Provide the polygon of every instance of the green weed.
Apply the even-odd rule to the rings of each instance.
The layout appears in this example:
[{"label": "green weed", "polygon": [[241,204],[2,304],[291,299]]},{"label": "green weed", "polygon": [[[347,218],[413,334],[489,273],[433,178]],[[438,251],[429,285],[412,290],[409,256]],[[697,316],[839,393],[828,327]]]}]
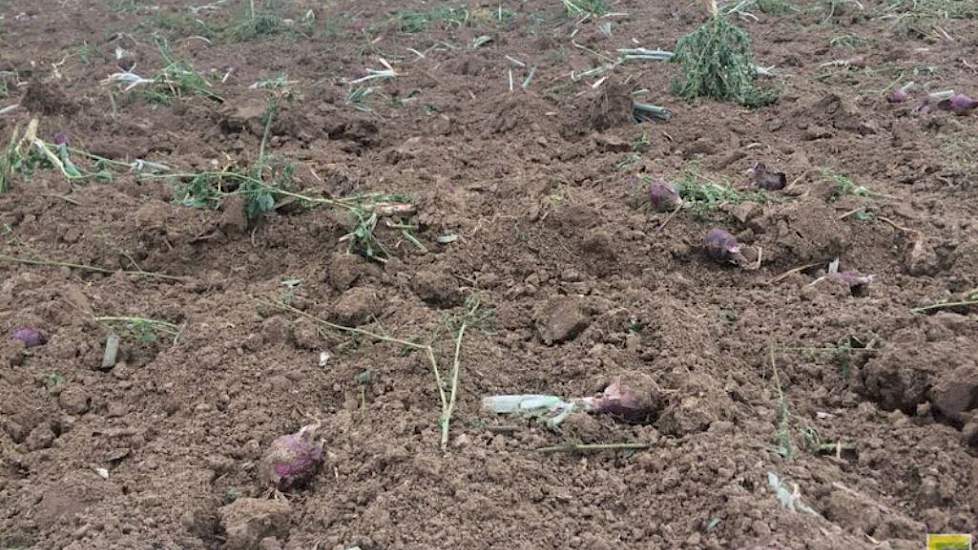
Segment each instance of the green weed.
[{"label": "green weed", "polygon": [[830,23],[833,19],[850,13],[850,7],[853,7],[859,11],[863,11],[864,7],[859,0],[818,0],[815,9],[824,13],[823,23]]},{"label": "green weed", "polygon": [[57,144],[47,142],[37,137],[37,119],[33,119],[21,133],[19,126],[14,128],[10,140],[0,154],[0,193],[9,191],[15,177],[29,179],[37,170],[59,170],[67,180],[78,181],[92,180],[107,181],[112,180],[112,174],[102,162],[96,162],[91,170],[81,167],[75,163],[71,156],[76,150],[67,146],[67,139]]},{"label": "green weed", "polygon": [[185,11],[171,12],[161,10],[146,18],[136,27],[138,30],[152,34],[156,34],[162,31],[166,35],[175,38],[183,38],[191,36],[199,36],[210,40],[216,37],[217,32],[202,20]]},{"label": "green weed", "polygon": [[607,3],[603,0],[562,0],[565,9],[568,15],[576,17],[586,15],[598,17],[605,15],[608,11]]},{"label": "green weed", "polygon": [[772,373],[772,377],[778,397],[775,436],[776,445],[775,452],[786,460],[790,460],[794,458],[795,454],[791,436],[791,416],[789,404],[781,386],[779,373],[775,361],[775,352],[772,344],[769,351],[769,357]]},{"label": "green weed", "polygon": [[723,15],[717,15],[691,33],[682,37],[677,43],[672,61],[681,65],[682,77],[673,81],[672,88],[675,94],[687,100],[703,97],[724,101],[733,101],[746,106],[756,107],[772,103],[778,98],[776,92],[759,90],[754,83],[756,73],[749,35],[733,25]]},{"label": "green weed", "polygon": [[863,185],[859,185],[848,176],[825,169],[822,175],[834,184],[834,189],[829,200],[835,201],[845,196],[854,196],[867,198],[876,197],[881,197],[885,198],[889,196],[874,191]]},{"label": "green weed", "polygon": [[642,135],[633,140],[630,153],[623,159],[616,164],[616,169],[621,170],[626,170],[641,160],[642,154],[648,150],[651,144],[650,138],[646,132],[643,132]]},{"label": "green weed", "polygon": [[148,318],[136,317],[96,317],[94,321],[121,331],[139,343],[148,344],[156,343],[162,335],[168,338],[175,344],[183,330],[180,326],[166,321]]},{"label": "green weed", "polygon": [[831,48],[837,48],[856,49],[866,44],[867,40],[856,35],[850,34],[841,34],[831,38],[829,44]]},{"label": "green weed", "polygon": [[278,3],[273,0],[266,0],[260,5],[256,5],[255,0],[250,0],[247,9],[239,17],[237,23],[232,24],[226,28],[223,34],[231,41],[238,42],[248,41],[292,31],[281,16]]},{"label": "green weed", "polygon": [[782,15],[793,12],[798,10],[793,5],[785,0],[756,0],[756,5],[761,12],[771,15]]},{"label": "green weed", "polygon": [[441,24],[447,29],[458,28],[466,25],[469,21],[470,13],[467,8],[440,7],[425,11],[406,11],[395,14],[394,21],[401,32],[410,33],[417,33],[425,31],[431,24]]},{"label": "green weed", "polygon": [[722,181],[715,181],[706,177],[701,174],[698,164],[694,163],[689,163],[674,183],[686,207],[690,209],[693,214],[701,218],[708,218],[723,206],[748,202],[764,203],[772,201],[771,196],[760,190],[748,189],[737,189]]},{"label": "green weed", "polygon": [[60,373],[56,372],[52,372],[45,375],[43,379],[46,388],[48,392],[53,392],[59,389],[64,385],[66,381],[64,377]]},{"label": "green weed", "polygon": [[110,83],[116,83],[122,86],[124,91],[136,90],[149,101],[162,104],[170,104],[173,99],[196,95],[204,97],[220,103],[224,101],[222,97],[214,92],[211,85],[200,73],[196,72],[190,63],[175,57],[169,47],[168,43],[162,39],[157,39],[157,46],[165,65],[153,78],[144,78],[130,71],[124,71],[110,75],[106,81]]},{"label": "green weed", "polygon": [[881,18],[890,21],[898,32],[921,38],[950,38],[946,31],[941,25],[950,20],[971,20],[978,19],[978,3],[973,0],[891,0],[882,10]]}]

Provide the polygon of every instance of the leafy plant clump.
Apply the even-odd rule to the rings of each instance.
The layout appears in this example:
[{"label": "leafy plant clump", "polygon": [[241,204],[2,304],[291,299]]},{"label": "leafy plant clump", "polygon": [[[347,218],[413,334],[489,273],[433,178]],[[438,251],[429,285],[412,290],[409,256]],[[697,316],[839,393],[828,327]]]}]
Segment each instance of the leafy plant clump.
[{"label": "leafy plant clump", "polygon": [[258,39],[263,37],[275,35],[290,31],[290,27],[280,15],[277,3],[267,0],[261,5],[256,5],[255,0],[250,0],[248,8],[241,17],[239,21],[228,26],[225,30],[226,37],[233,42],[240,42]]},{"label": "leafy plant clump", "polygon": [[755,86],[756,70],[753,60],[750,37],[745,32],[731,23],[713,7],[710,20],[678,41],[672,61],[682,66],[682,76],[673,82],[673,93],[688,100],[700,97],[707,97],[723,101],[733,101],[746,106],[755,107],[772,103],[777,97],[776,92],[760,90]]},{"label": "leafy plant clump", "polygon": [[679,179],[674,182],[674,186],[684,206],[690,210],[694,216],[704,219],[708,218],[724,206],[752,202],[762,204],[776,200],[772,195],[758,189],[738,189],[722,181],[715,181],[702,175],[697,165],[691,164],[685,168]]},{"label": "leafy plant clump", "polygon": [[567,14],[573,16],[589,15],[598,17],[604,15],[609,11],[604,0],[562,0]]},{"label": "leafy plant clump", "polygon": [[399,31],[406,33],[417,33],[425,31],[429,26],[435,23],[442,23],[448,29],[465,26],[469,22],[470,14],[468,9],[461,7],[440,7],[427,11],[406,11],[397,13],[394,18]]},{"label": "leafy plant clump", "polygon": [[158,39],[157,44],[161,57],[166,65],[153,78],[145,78],[136,73],[131,69],[111,74],[104,82],[108,84],[119,84],[125,92],[139,88],[145,98],[152,102],[167,105],[174,99],[195,95],[199,95],[220,103],[224,101],[222,97],[213,91],[210,82],[194,69],[189,62],[176,58],[165,40]]}]

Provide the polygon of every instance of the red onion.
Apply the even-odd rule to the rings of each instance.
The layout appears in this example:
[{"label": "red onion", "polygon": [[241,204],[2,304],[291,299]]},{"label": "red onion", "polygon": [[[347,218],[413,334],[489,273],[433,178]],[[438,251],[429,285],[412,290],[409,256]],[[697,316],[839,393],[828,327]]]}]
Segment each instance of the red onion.
[{"label": "red onion", "polygon": [[827,278],[841,282],[847,285],[854,296],[862,296],[866,294],[869,285],[874,279],[874,275],[864,275],[856,271],[849,270],[840,272],[830,273],[826,275]]},{"label": "red onion", "polygon": [[589,412],[608,414],[626,422],[640,423],[651,420],[657,413],[660,408],[661,403],[657,403],[658,393],[655,384],[642,383],[642,379],[633,377],[629,383],[623,383],[620,376],[604,389],[601,395],[594,397],[587,397],[580,400]]},{"label": "red onion", "polygon": [[902,103],[908,100],[910,96],[909,96],[908,92],[901,88],[896,88],[890,92],[890,93],[887,97],[887,101],[890,103]]},{"label": "red onion", "polygon": [[650,201],[653,207],[656,211],[663,212],[672,211],[676,209],[683,203],[678,192],[675,187],[668,183],[660,180],[652,183],[650,187]]},{"label": "red onion", "polygon": [[47,343],[47,339],[45,335],[36,329],[28,327],[23,327],[13,331],[12,339],[22,342],[27,348],[39,346]]},{"label": "red onion", "polygon": [[771,191],[783,189],[786,185],[786,175],[782,172],[769,172],[765,164],[757,161],[749,172],[753,184],[759,188]]},{"label": "red onion", "polygon": [[958,93],[947,99],[943,100],[938,103],[939,108],[950,111],[958,115],[967,115],[978,106],[978,101],[976,101],[964,94]]},{"label": "red onion", "polygon": [[724,230],[715,228],[710,230],[707,234],[704,240],[705,248],[707,253],[712,259],[729,262],[740,266],[744,266],[748,263],[742,253],[741,246],[731,234]]},{"label": "red onion", "polygon": [[316,441],[320,424],[303,426],[298,432],[280,437],[274,440],[263,456],[260,463],[260,474],[263,480],[281,490],[298,487],[304,484],[314,477],[323,461],[323,441]]}]

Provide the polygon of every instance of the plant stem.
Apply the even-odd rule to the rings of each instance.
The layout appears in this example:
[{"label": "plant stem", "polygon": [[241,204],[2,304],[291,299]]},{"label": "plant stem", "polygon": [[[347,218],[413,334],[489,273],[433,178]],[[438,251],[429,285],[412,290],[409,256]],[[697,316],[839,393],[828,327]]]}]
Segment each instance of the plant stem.
[{"label": "plant stem", "polygon": [[95,317],[93,321],[105,323],[142,323],[152,325],[177,334],[180,330],[179,326],[165,321],[136,317],[106,316],[108,317]]},{"label": "plant stem", "polygon": [[456,335],[455,342],[455,348],[453,365],[451,375],[451,384],[449,392],[449,401],[443,412],[441,424],[441,447],[444,452],[447,447],[451,417],[455,407],[457,395],[458,383],[460,368],[460,359],[461,347],[465,332],[468,326],[468,319],[479,309],[479,302],[475,301],[466,312],[464,319]]},{"label": "plant stem", "polygon": [[911,309],[911,313],[922,313],[930,311],[955,307],[978,305],[978,299],[971,299],[954,302],[937,303],[929,305]]},{"label": "plant stem", "polygon": [[255,6],[254,0],[249,0],[250,12],[250,18],[253,22],[254,21],[256,17]]},{"label": "plant stem", "polygon": [[635,450],[648,449],[652,445],[643,443],[607,443],[605,444],[572,444],[552,446],[537,448],[536,451],[544,453],[559,452],[574,452],[596,450],[626,450],[630,449]]},{"label": "plant stem", "polygon": [[[343,200],[312,197],[269,186],[259,179],[235,172],[223,171],[206,171],[194,173],[150,174],[143,176],[148,179],[161,178],[173,178],[177,179],[184,178],[206,177],[225,178],[242,182],[255,184],[263,187],[280,195],[289,197],[316,204],[322,204],[350,209],[356,208]],[[222,194],[226,195],[234,195],[238,192],[232,192]]]},{"label": "plant stem", "polygon": [[128,275],[143,276],[143,277],[184,282],[191,280],[190,278],[143,271],[119,270],[115,270],[82,264],[41,259],[36,260],[11,256],[0,254],[0,261],[5,261],[30,265],[54,267],[64,267],[99,273],[112,274],[119,272]]},{"label": "plant stem", "polygon": [[260,182],[265,163],[265,153],[271,126],[277,111],[277,105],[275,99],[273,98],[269,100],[266,110],[266,117],[264,129],[260,144],[257,165],[255,172],[255,176]]},{"label": "plant stem", "polygon": [[261,304],[276,307],[308,319],[331,329],[362,335],[376,340],[394,343],[410,348],[424,351],[431,365],[440,397],[442,412],[448,409],[448,399],[445,392],[444,385],[432,346],[386,336],[361,329],[337,324],[329,322],[279,301],[274,302],[260,299],[256,299]]}]

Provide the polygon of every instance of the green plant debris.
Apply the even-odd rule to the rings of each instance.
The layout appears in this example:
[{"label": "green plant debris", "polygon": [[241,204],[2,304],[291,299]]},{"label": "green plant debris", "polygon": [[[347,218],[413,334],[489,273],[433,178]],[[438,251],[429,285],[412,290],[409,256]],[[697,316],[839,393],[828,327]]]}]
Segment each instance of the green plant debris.
[{"label": "green plant debris", "polygon": [[43,379],[46,388],[49,393],[61,389],[66,383],[64,376],[57,372],[52,372],[45,375]]},{"label": "green plant debris", "polygon": [[105,83],[120,85],[125,92],[137,89],[147,100],[162,104],[169,104],[173,99],[194,95],[202,96],[217,102],[224,102],[223,98],[212,90],[212,86],[203,76],[196,72],[190,63],[176,58],[173,54],[165,40],[157,38],[157,46],[165,65],[153,78],[145,78],[131,71],[124,71],[111,74],[106,78]]},{"label": "green plant debris", "polygon": [[464,26],[469,22],[470,16],[469,9],[462,7],[439,7],[426,11],[406,11],[395,13],[394,20],[399,31],[407,33],[419,33],[424,31],[434,24],[441,24],[447,29],[458,28]]},{"label": "green plant debris", "polygon": [[701,172],[697,163],[688,163],[674,184],[686,208],[699,218],[708,218],[724,206],[740,204],[746,202],[755,202],[761,204],[774,200],[772,196],[762,190],[752,189],[737,189],[723,181],[718,181],[705,177]]},{"label": "green plant debris", "polygon": [[834,189],[830,199],[834,201],[846,196],[854,196],[866,198],[890,198],[889,195],[882,194],[874,191],[865,186],[857,184],[848,176],[825,169],[822,176],[834,184]]},{"label": "green plant debris", "polygon": [[850,8],[854,8],[860,12],[864,11],[864,7],[859,0],[819,0],[816,6],[816,10],[820,10],[825,15],[822,21],[823,24],[830,23],[834,18],[843,16],[851,13]]},{"label": "green plant debris", "polygon": [[607,3],[603,0],[562,0],[566,13],[571,16],[578,17],[576,16],[588,15],[598,17],[605,15],[608,11]]},{"label": "green plant debris", "polygon": [[272,0],[266,0],[259,5],[255,0],[248,0],[247,9],[239,17],[237,22],[230,25],[222,32],[229,41],[240,42],[254,40],[287,32],[294,32],[294,28],[286,23],[284,19],[280,14],[278,3]]},{"label": "green plant debris", "polygon": [[794,512],[802,512],[814,515],[820,517],[819,513],[802,502],[800,492],[796,483],[792,487],[773,472],[768,472],[768,482],[769,486],[774,492],[780,504],[785,508]]},{"label": "green plant debris", "polygon": [[725,16],[715,14],[704,24],[678,41],[671,61],[680,65],[682,75],[673,81],[672,87],[675,94],[687,100],[703,97],[724,101],[731,101],[750,107],[764,106],[777,100],[777,92],[760,90],[755,85],[756,72],[749,35],[729,22]]},{"label": "green plant debris", "polygon": [[567,444],[543,447],[535,449],[537,452],[546,453],[554,453],[558,452],[577,453],[608,450],[617,451],[636,451],[651,448],[651,444],[643,443],[626,442],[624,443],[612,443],[594,444],[572,443]]},{"label": "green plant debris", "polygon": [[159,33],[174,38],[183,38],[191,36],[196,36],[209,40],[215,38],[218,33],[212,27],[188,11],[175,12],[164,10],[154,10],[153,15],[145,18],[136,28],[141,31],[153,34]]},{"label": "green plant debris", "polygon": [[850,334],[838,340],[837,342],[822,346],[780,347],[776,349],[778,353],[788,352],[800,354],[805,360],[836,365],[839,373],[844,379],[848,379],[855,362],[861,365],[862,358],[879,352],[876,347],[877,338],[872,336],[866,337],[861,337]]},{"label": "green plant debris", "polygon": [[493,311],[484,307],[477,295],[471,295],[466,298],[463,311],[458,315],[451,318],[454,351],[447,381],[435,352],[435,342],[438,332],[426,343],[392,337],[363,329],[335,324],[321,319],[287,304],[280,302],[270,302],[259,300],[259,304],[274,307],[308,319],[327,329],[343,332],[354,337],[358,336],[377,341],[396,344],[407,350],[420,351],[424,353],[431,367],[439,397],[440,411],[438,422],[440,435],[440,446],[443,451],[447,450],[450,430],[450,425],[457,400],[461,370],[462,346],[466,333],[473,329],[486,329],[491,322]]},{"label": "green plant debris", "polygon": [[783,15],[798,11],[794,5],[784,0],[756,0],[755,3],[758,9],[762,12],[769,15]]},{"label": "green plant debris", "polygon": [[182,331],[182,327],[166,321],[139,317],[116,316],[94,317],[95,322],[103,324],[128,335],[140,343],[147,344],[152,344],[157,342],[161,336],[171,339],[173,344],[176,344]]},{"label": "green plant debris", "polygon": [[[38,119],[32,119],[21,133],[19,126],[13,129],[10,140],[0,153],[0,193],[9,191],[15,178],[28,179],[38,170],[57,170],[68,180],[77,182],[89,180],[108,181],[112,180],[112,174],[105,159],[79,151],[68,146],[66,137],[62,136],[57,144],[48,142],[37,136]],[[95,161],[91,168],[82,167],[73,160],[72,154],[79,154]],[[127,163],[128,167],[132,168],[132,163]]]},{"label": "green plant debris", "polygon": [[880,18],[891,22],[895,31],[915,37],[935,40],[939,39],[954,40],[945,27],[947,22],[955,20],[973,20],[978,19],[978,2],[971,0],[889,0],[880,10]]}]

